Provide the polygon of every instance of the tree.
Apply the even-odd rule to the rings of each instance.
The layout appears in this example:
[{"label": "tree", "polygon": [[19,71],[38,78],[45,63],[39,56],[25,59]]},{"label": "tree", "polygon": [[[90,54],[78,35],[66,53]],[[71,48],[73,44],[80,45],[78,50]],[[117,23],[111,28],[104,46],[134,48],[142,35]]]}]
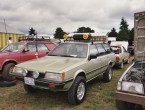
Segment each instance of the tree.
[{"label": "tree", "polygon": [[127,22],[123,17],[120,24],[120,30],[117,37],[117,40],[121,41],[125,40],[129,40],[130,32],[130,30],[128,28],[129,24],[128,26]]},{"label": "tree", "polygon": [[118,33],[117,33],[115,28],[113,27],[111,31],[111,32],[108,33],[108,37],[117,37]]},{"label": "tree", "polygon": [[35,29],[32,28],[34,27],[30,28],[29,35],[36,35],[36,33]]},{"label": "tree", "polygon": [[54,37],[55,38],[59,39],[63,39],[63,35],[67,33],[63,31],[61,27],[58,27],[55,32]]},{"label": "tree", "polygon": [[129,45],[133,45],[134,37],[134,28],[132,28],[130,32]]},{"label": "tree", "polygon": [[76,33],[94,33],[95,31],[88,27],[81,27],[77,29]]}]

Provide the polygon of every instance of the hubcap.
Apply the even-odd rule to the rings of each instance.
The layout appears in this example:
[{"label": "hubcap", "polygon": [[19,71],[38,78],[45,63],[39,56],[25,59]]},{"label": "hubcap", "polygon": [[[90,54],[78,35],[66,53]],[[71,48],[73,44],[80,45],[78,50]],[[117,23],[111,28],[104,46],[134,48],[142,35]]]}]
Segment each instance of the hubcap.
[{"label": "hubcap", "polygon": [[81,101],[83,99],[85,92],[85,85],[82,81],[78,86],[77,93],[77,99]]},{"label": "hubcap", "polygon": [[14,67],[11,67],[9,70],[9,74],[13,72]]}]

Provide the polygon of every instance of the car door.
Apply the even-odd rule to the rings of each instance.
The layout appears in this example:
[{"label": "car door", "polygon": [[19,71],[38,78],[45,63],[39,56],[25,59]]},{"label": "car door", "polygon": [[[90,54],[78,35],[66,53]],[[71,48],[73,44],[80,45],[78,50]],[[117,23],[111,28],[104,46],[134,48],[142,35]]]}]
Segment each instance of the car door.
[{"label": "car door", "polygon": [[108,65],[109,57],[105,50],[105,49],[101,43],[100,44],[96,44],[96,46],[98,50],[99,54],[98,58],[102,59],[101,60],[101,64],[100,71],[101,73],[105,71],[107,69]]},{"label": "car door", "polygon": [[49,51],[45,44],[43,43],[39,43],[37,44],[38,52],[38,56],[39,58],[47,55]]},{"label": "car door", "polygon": [[[89,72],[87,74],[87,78],[90,79],[94,78],[94,77],[100,73],[100,69],[102,64],[101,65],[102,61],[101,63],[101,58],[99,57],[95,57],[97,58],[90,59],[87,64],[89,68],[88,67]],[[90,45],[89,49],[90,47],[89,51],[90,49],[89,54],[91,54],[93,52],[97,54],[95,55],[98,55],[98,51],[96,47],[96,45]]]},{"label": "car door", "polygon": [[128,60],[129,56],[129,54],[126,49],[122,46],[123,56],[124,61],[126,62]]},{"label": "car door", "polygon": [[29,42],[25,45],[24,49],[27,49],[29,51],[22,51],[20,57],[21,58],[21,62],[22,62],[34,59],[36,58],[36,43],[32,42]]}]

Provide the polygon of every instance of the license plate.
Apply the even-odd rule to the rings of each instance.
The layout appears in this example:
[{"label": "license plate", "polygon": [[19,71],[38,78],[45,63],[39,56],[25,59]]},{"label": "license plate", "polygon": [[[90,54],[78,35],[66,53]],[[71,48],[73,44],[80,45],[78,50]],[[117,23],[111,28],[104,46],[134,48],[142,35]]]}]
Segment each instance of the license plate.
[{"label": "license plate", "polygon": [[35,85],[35,82],[33,78],[25,77],[24,78],[24,83],[28,85]]}]

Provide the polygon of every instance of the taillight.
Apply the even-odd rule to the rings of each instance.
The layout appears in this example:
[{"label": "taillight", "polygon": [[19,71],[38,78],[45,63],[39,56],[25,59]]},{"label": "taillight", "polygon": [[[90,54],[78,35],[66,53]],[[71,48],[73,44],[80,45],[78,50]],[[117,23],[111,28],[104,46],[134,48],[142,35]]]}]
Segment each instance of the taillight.
[{"label": "taillight", "polygon": [[116,57],[116,62],[119,62],[120,60],[120,59],[117,55]]}]

